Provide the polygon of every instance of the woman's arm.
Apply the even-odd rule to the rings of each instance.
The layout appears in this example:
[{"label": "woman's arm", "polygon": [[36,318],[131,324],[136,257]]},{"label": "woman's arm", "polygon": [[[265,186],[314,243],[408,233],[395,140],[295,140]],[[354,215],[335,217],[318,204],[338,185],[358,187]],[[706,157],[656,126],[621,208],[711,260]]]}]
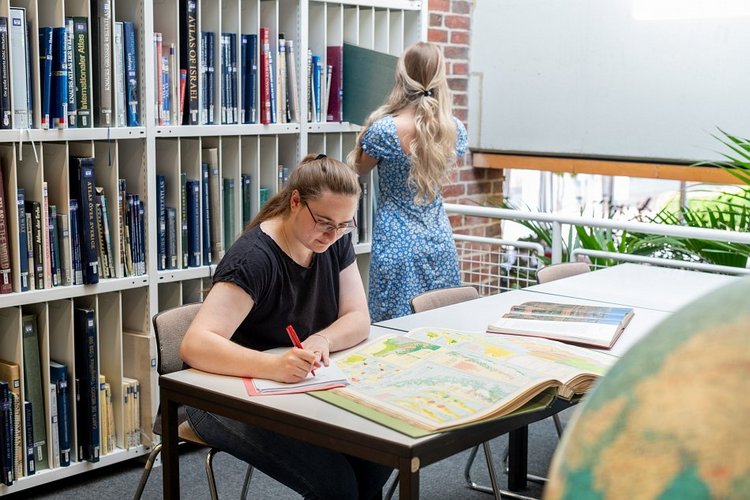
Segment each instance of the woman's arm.
[{"label": "woman's arm", "polygon": [[363,284],[356,261],[340,272],[339,317],[331,325],[307,338],[303,343],[306,349],[321,352],[323,364],[328,365],[328,353],[345,349],[360,343],[368,337],[370,328],[370,318]]},{"label": "woman's arm", "polygon": [[357,171],[360,175],[364,175],[370,172],[377,164],[377,160],[369,155],[363,151],[360,151],[355,164]]},{"label": "woman's arm", "polygon": [[286,382],[295,382],[304,378],[313,366],[316,356],[310,351],[299,349],[291,349],[282,355],[274,355],[253,350],[232,342],[230,338],[255,304],[247,293],[235,284],[224,282],[217,282],[213,286],[188,330],[180,347],[180,357],[193,368],[214,373],[245,377],[257,377]]}]

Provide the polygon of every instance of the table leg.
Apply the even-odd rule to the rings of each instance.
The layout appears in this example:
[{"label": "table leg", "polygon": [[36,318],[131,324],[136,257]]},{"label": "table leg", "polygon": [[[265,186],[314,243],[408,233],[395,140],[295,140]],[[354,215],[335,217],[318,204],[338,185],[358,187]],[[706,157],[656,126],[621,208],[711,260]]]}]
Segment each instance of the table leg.
[{"label": "table leg", "polygon": [[518,491],[526,488],[527,474],[528,438],[528,427],[524,426],[509,432],[508,482],[508,489],[512,491]]},{"label": "table leg", "polygon": [[160,394],[162,426],[162,448],[161,455],[163,471],[163,495],[165,500],[180,500],[179,467],[177,424],[178,419],[177,410],[179,405],[172,401],[162,392]]},{"label": "table leg", "polygon": [[412,465],[412,460],[406,459],[402,459],[400,462],[401,464],[399,468],[399,498],[403,500],[412,499],[416,500],[419,499],[419,469],[418,464],[414,471]]}]

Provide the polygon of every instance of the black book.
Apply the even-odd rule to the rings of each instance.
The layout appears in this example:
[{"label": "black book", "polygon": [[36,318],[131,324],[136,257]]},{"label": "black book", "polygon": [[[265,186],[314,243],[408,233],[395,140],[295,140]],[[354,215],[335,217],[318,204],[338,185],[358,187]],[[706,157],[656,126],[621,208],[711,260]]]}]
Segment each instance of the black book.
[{"label": "black book", "polygon": [[24,415],[25,443],[24,447],[25,453],[25,460],[26,476],[34,475],[36,471],[36,466],[34,452],[33,412],[33,404],[29,401],[24,401]]},{"label": "black book", "polygon": [[42,236],[42,209],[41,205],[38,201],[30,200],[25,200],[26,212],[31,214],[31,219],[32,227],[27,229],[27,233],[31,235],[32,240],[33,258],[34,267],[33,272],[33,277],[35,288],[39,290],[44,289],[44,271],[43,256],[44,254]]},{"label": "black book", "polygon": [[187,78],[185,92],[183,115],[183,124],[190,125],[199,125],[199,110],[198,87],[199,83],[198,62],[198,13],[196,0],[181,0],[179,12],[180,16],[180,68],[187,71]]},{"label": "black book", "polygon": [[200,209],[200,182],[196,180],[191,180],[186,182],[187,210],[187,222],[188,242],[187,246],[188,252],[188,263],[189,267],[199,267],[201,264],[201,256]]},{"label": "black book", "polygon": [[67,366],[61,363],[50,361],[50,377],[51,381],[55,386],[55,393],[58,415],[57,424],[58,428],[60,455],[60,466],[70,466],[71,439],[70,424],[70,411],[68,399],[69,395]]},{"label": "black book", "polygon": [[81,254],[81,262],[83,273],[83,284],[94,284],[99,282],[98,241],[96,230],[96,203],[94,179],[94,157],[70,157],[70,165],[71,183],[70,181],[71,197],[79,200],[78,230]]},{"label": "black book", "polygon": [[176,216],[176,209],[173,207],[166,207],[166,269],[177,269],[177,239]]},{"label": "black book", "polygon": [[4,16],[0,18],[0,129],[8,129],[12,127],[12,111],[10,99],[10,77],[11,79],[10,70],[9,53],[10,49],[9,45],[8,28],[8,18]]},{"label": "black book", "polygon": [[202,259],[203,265],[210,265],[212,252],[211,229],[212,220],[211,219],[211,197],[209,189],[209,165],[206,163],[201,163],[201,201],[202,235],[202,251],[203,255]]},{"label": "black book", "polygon": [[97,335],[95,313],[93,309],[75,307],[74,315],[75,363],[77,423],[78,453],[79,459],[91,462],[98,462],[100,457],[99,409],[99,381]]},{"label": "black book", "polygon": [[0,381],[0,482],[8,486],[12,485],[14,481],[14,450],[13,427],[11,404],[11,397],[7,381]]}]

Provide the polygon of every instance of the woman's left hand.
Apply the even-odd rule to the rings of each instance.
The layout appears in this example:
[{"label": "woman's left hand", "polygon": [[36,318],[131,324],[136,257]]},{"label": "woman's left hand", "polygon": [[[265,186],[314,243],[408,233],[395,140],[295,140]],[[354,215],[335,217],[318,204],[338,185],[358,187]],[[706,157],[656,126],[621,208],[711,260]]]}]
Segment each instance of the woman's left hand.
[{"label": "woman's left hand", "polygon": [[316,360],[325,366],[328,366],[330,362],[330,355],[329,346],[330,344],[327,338],[320,334],[313,334],[303,341],[302,344],[305,349],[313,352],[317,356]]}]

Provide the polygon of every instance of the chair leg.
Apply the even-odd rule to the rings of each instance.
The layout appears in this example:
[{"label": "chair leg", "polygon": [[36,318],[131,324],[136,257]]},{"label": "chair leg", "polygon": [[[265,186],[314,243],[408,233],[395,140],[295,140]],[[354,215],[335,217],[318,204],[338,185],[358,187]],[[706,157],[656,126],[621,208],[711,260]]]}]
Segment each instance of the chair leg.
[{"label": "chair leg", "polygon": [[393,480],[388,488],[384,497],[384,500],[391,500],[399,483],[399,471],[397,470],[396,469],[395,474]]},{"label": "chair leg", "polygon": [[213,458],[220,450],[215,448],[211,448],[206,457],[205,465],[209,489],[210,494],[212,500],[218,500],[218,496],[216,486],[213,468]]},{"label": "chair leg", "polygon": [[557,432],[558,438],[558,439],[562,437],[563,431],[563,427],[559,417],[559,414],[554,414],[553,417],[553,421]]},{"label": "chair leg", "polygon": [[249,484],[251,480],[254,471],[254,467],[252,465],[248,464],[247,472],[246,473],[241,494],[241,500],[245,500],[247,494],[249,489]]},{"label": "chair leg", "polygon": [[144,489],[149,477],[155,461],[161,450],[162,445],[161,442],[154,446],[152,450],[149,454],[147,458],[146,464],[136,491],[134,495],[134,500],[140,500]]}]

